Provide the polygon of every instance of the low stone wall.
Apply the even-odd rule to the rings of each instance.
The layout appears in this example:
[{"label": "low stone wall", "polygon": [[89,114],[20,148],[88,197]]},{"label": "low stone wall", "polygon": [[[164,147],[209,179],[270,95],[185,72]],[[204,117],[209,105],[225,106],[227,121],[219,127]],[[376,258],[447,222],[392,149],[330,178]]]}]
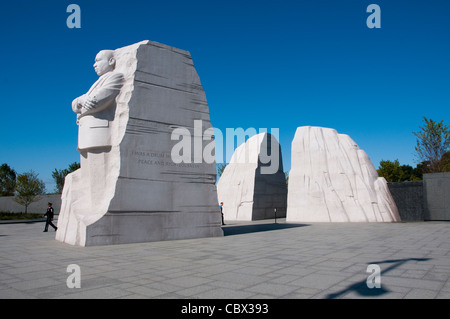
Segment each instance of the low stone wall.
[{"label": "low stone wall", "polygon": [[402,221],[435,221],[450,220],[450,172],[439,173],[423,174],[423,181],[396,183],[388,183],[390,191],[397,205]]},{"label": "low stone wall", "polygon": [[[30,204],[28,207],[28,213],[34,213],[45,214],[48,206],[48,202],[51,202],[54,209],[55,214],[59,214],[61,206],[61,197],[60,193],[55,195],[43,195],[40,200]],[[0,197],[0,211],[4,212],[19,213],[25,213],[25,206],[19,204],[14,201],[14,197],[8,197]]]},{"label": "low stone wall", "polygon": [[424,220],[450,220],[450,172],[443,172],[445,173],[424,174],[423,178],[424,186],[424,195],[425,199],[424,206]]},{"label": "low stone wall", "polygon": [[424,206],[423,185],[423,181],[414,181],[412,182],[388,183],[389,189],[395,201],[402,221],[424,221]]}]

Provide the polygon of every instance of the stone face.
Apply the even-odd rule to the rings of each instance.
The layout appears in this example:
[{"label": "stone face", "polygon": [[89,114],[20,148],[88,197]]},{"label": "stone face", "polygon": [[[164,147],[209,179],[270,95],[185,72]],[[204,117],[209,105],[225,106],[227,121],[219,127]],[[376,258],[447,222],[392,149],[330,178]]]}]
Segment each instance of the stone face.
[{"label": "stone face", "polygon": [[[267,133],[261,133],[250,138],[236,149],[230,161],[219,180],[217,186],[218,197],[219,201],[224,203],[223,210],[225,220],[257,220],[269,218],[274,218],[274,208],[277,208],[277,217],[286,217],[286,206],[287,192],[281,157],[281,150],[278,142],[275,137]],[[276,165],[274,170],[264,170],[271,165]]]},{"label": "stone face", "polygon": [[305,126],[297,129],[292,145],[291,170],[289,176],[289,184],[287,218],[287,222],[395,222],[400,220],[397,208],[388,188],[386,180],[379,177],[373,165],[365,152],[347,135],[337,133],[335,129]]},{"label": "stone face", "polygon": [[[170,138],[175,128],[183,128],[188,134],[184,137],[189,142],[200,140],[194,136],[194,120],[201,121],[204,130],[211,128],[208,104],[189,52],[150,41],[145,41],[114,51],[115,71],[123,76],[122,86],[113,106],[107,109],[115,112],[109,117],[107,145],[102,148],[79,148],[81,155],[81,168],[66,177],[56,239],[69,244],[87,246],[219,236],[224,236],[220,226],[220,214],[217,204],[215,163],[206,163],[201,160],[194,163],[176,163],[172,160],[171,151],[178,141]],[[200,139],[201,148],[211,142]]]}]

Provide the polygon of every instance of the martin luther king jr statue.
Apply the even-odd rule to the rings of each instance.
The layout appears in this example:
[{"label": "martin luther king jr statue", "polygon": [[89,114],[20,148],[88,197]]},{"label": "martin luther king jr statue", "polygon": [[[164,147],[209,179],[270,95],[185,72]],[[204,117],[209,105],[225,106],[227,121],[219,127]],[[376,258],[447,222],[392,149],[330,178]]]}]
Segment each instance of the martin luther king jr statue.
[{"label": "martin luther king jr statue", "polygon": [[78,149],[81,152],[94,149],[108,148],[111,146],[109,126],[114,117],[115,111],[115,101],[116,97],[120,92],[123,82],[123,74],[114,71],[116,62],[113,50],[103,50],[98,53],[95,59],[94,68],[96,72],[100,77],[92,86],[87,93],[75,99],[72,103],[72,109],[77,115],[77,123],[79,126]]},{"label": "martin luther king jr statue", "polygon": [[[94,69],[100,77],[87,92],[73,101],[72,108],[76,114],[79,127],[78,148],[80,155],[80,169],[66,176],[56,234],[56,240],[72,245],[93,246],[223,236],[220,214],[217,209],[216,174],[215,163],[177,164],[172,159],[173,147],[180,141],[172,139],[175,128],[184,128],[190,132],[182,137],[192,144],[197,137],[194,133],[194,120],[201,120],[203,129],[212,129],[206,97],[189,52],[152,41],[145,40],[113,51],[103,50],[96,55]],[[200,138],[203,148],[213,142]]]}]

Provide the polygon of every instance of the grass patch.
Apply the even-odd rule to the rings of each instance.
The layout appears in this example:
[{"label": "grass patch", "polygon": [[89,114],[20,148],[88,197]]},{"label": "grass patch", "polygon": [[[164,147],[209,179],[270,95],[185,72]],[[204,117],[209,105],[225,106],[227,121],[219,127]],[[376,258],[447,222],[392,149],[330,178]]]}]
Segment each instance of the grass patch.
[{"label": "grass patch", "polygon": [[30,213],[24,214],[26,213],[16,213],[4,212],[0,212],[0,220],[21,220],[34,219],[38,219],[42,218],[42,214]]}]

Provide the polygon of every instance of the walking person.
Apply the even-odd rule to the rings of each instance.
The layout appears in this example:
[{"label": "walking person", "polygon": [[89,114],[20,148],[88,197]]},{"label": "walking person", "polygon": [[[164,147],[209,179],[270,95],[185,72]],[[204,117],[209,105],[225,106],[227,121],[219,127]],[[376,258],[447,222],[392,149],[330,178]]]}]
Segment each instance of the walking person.
[{"label": "walking person", "polygon": [[222,221],[222,225],[226,225],[224,222],[223,206],[223,202],[220,202],[220,206],[219,204],[221,215]]},{"label": "walking person", "polygon": [[54,217],[54,210],[52,206],[52,203],[49,202],[46,214],[43,215],[43,217],[46,217],[46,221],[45,228],[43,232],[48,232],[48,227],[49,225],[53,227],[56,232],[57,228],[52,222]]}]

